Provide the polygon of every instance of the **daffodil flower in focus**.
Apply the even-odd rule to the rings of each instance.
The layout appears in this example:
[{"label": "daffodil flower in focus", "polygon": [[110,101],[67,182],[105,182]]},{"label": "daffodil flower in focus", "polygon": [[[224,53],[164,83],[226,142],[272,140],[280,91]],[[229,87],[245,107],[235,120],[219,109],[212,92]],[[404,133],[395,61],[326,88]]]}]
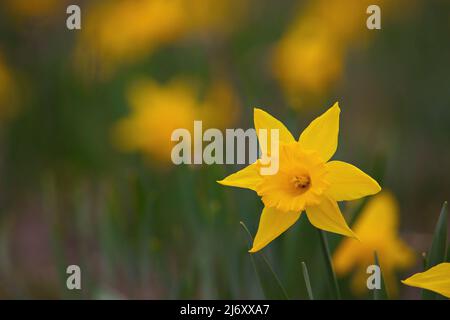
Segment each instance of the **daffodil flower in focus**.
[{"label": "daffodil flower in focus", "polygon": [[424,272],[415,274],[405,280],[402,280],[402,283],[406,285],[426,289],[438,293],[450,299],[450,263],[441,263]]},{"label": "daffodil flower in focus", "polygon": [[367,292],[366,280],[368,276],[366,272],[367,266],[374,264],[374,250],[379,256],[382,273],[390,296],[397,297],[397,280],[395,276],[395,271],[408,268],[414,264],[415,259],[414,252],[398,237],[399,213],[397,201],[390,192],[384,191],[371,199],[367,204],[359,216],[353,227],[354,231],[359,237],[361,241],[359,242],[346,239],[340,243],[335,252],[333,258],[333,262],[336,273],[340,276],[346,275],[353,270],[355,271],[352,281],[352,289],[355,294],[361,295]]},{"label": "daffodil flower in focus", "polygon": [[[304,210],[310,222],[317,228],[351,237],[358,238],[348,226],[338,206],[337,201],[352,200],[377,193],[382,189],[375,180],[351,164],[339,161],[329,161],[337,149],[338,139],[340,109],[337,103],[310,124],[296,140],[284,125],[266,112],[258,108],[254,108],[254,121],[256,132],[260,134],[274,129],[279,131],[279,171],[273,175],[262,175],[260,170],[263,165],[260,160],[218,182],[223,185],[252,189],[260,196],[265,206],[262,212],[258,229],[250,252],[256,252],[260,250],[285,231],[297,221]],[[270,154],[271,150],[267,148],[263,153]],[[266,145],[271,147],[271,142]],[[259,136],[260,141],[264,137]],[[261,143],[262,147],[266,144]]]}]

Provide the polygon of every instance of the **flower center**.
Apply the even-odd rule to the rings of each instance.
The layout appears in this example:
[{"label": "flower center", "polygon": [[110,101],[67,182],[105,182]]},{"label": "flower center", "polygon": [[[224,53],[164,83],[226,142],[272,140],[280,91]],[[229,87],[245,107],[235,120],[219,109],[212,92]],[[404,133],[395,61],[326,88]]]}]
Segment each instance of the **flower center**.
[{"label": "flower center", "polygon": [[307,175],[297,175],[292,178],[292,182],[296,189],[297,189],[303,192],[307,191],[311,185],[311,180],[309,176]]}]

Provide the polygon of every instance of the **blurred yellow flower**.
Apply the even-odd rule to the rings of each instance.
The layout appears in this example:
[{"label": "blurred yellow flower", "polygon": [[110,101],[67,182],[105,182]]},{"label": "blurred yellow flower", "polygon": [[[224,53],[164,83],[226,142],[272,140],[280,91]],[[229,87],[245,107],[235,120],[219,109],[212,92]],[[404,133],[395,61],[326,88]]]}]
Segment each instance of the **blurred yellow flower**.
[{"label": "blurred yellow flower", "polygon": [[374,264],[374,252],[377,251],[383,276],[385,280],[387,289],[391,296],[396,296],[398,291],[397,282],[394,271],[408,268],[414,264],[415,258],[413,251],[398,237],[399,213],[398,205],[393,195],[386,191],[377,195],[369,201],[354,225],[353,229],[361,241],[359,242],[343,240],[335,252],[333,259],[335,270],[338,275],[342,276],[356,269],[352,282],[352,288],[355,293],[360,295],[367,291],[366,282],[368,275],[366,272],[368,266]]},{"label": "blurred yellow flower", "polygon": [[402,280],[402,283],[409,286],[417,287],[433,291],[442,295],[450,299],[450,263],[441,263],[424,272],[415,274],[405,280]]},{"label": "blurred yellow flower", "polygon": [[185,128],[192,131],[194,120],[202,120],[205,126],[223,128],[231,125],[238,117],[239,103],[230,84],[223,80],[213,82],[204,95],[203,99],[199,98],[200,92],[195,84],[187,79],[177,78],[163,86],[151,80],[141,80],[131,85],[128,91],[128,100],[131,107],[132,113],[118,122],[114,129],[114,139],[118,147],[123,151],[129,152],[138,151],[142,152],[150,158],[160,163],[170,162],[173,145],[171,138],[173,130],[180,128]]},{"label": "blurred yellow flower", "polygon": [[208,33],[226,32],[232,29],[236,24],[236,20],[244,11],[246,0],[158,0],[114,0],[105,2],[95,3],[86,11],[87,15],[84,21],[76,51],[76,58],[79,63],[89,63],[93,57],[102,68],[102,72],[109,74],[117,65],[132,62],[149,54],[154,50],[161,46],[197,32]]},{"label": "blurred yellow flower", "polygon": [[303,93],[319,94],[330,88],[339,78],[342,72],[343,66],[343,49],[332,45],[334,44],[326,38],[316,37],[310,37],[303,39],[298,39],[297,36],[288,36],[280,41],[276,50],[274,64],[274,71],[281,84],[290,103],[294,106],[301,105],[300,95]]},{"label": "blurred yellow flower", "polygon": [[367,15],[366,10],[369,5],[374,4],[381,6],[383,19],[389,13],[394,5],[382,0],[319,0],[311,1],[306,5],[302,6],[300,12],[281,39],[275,45],[272,64],[273,72],[286,96],[289,103],[294,107],[304,106],[304,102],[301,97],[318,96],[325,94],[338,82],[342,75],[345,65],[345,59],[349,50],[353,47],[366,43],[369,37],[377,33],[367,29],[366,24]]},{"label": "blurred yellow flower", "polygon": [[152,50],[157,46],[172,40],[182,34],[186,17],[182,7],[182,0],[128,0],[126,1],[111,1],[96,3],[89,9],[80,34],[79,52],[83,57],[88,53],[95,54],[104,67],[108,68],[118,63],[125,63],[135,59]]},{"label": "blurred yellow flower", "polygon": [[[351,164],[339,161],[329,161],[337,149],[338,139],[340,109],[337,103],[318,118],[317,118],[304,130],[297,141],[282,123],[261,109],[254,109],[254,117],[255,129],[259,135],[262,128],[268,130],[275,129],[279,130],[280,147],[279,158],[279,171],[273,175],[261,175],[260,169],[263,165],[260,160],[218,182],[223,185],[248,188],[257,192],[265,206],[262,212],[258,230],[250,253],[260,250],[285,231],[297,221],[304,209],[310,222],[317,228],[356,238],[356,236],[348,226],[336,202],[356,199],[379,192],[381,188],[376,181]],[[271,153],[270,149],[266,152]]]},{"label": "blurred yellow flower", "polygon": [[189,21],[187,21],[187,26],[188,32],[193,32],[207,34],[211,34],[212,33],[216,35],[220,34],[223,35],[235,30],[249,9],[249,0],[185,0],[184,3],[185,9],[189,14]]}]

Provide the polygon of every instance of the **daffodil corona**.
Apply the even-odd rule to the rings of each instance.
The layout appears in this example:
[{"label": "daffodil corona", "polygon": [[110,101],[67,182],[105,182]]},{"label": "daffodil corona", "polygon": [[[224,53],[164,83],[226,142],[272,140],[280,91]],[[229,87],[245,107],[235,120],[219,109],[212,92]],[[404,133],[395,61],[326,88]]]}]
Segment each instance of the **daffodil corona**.
[{"label": "daffodil corona", "polygon": [[[347,224],[338,206],[337,201],[352,200],[377,193],[382,189],[375,180],[351,164],[339,161],[329,161],[337,149],[338,139],[340,109],[337,103],[310,124],[296,140],[285,126],[279,121],[261,109],[254,108],[254,119],[255,129],[259,133],[261,129],[272,130],[279,129],[279,171],[273,175],[261,175],[260,168],[266,164],[260,159],[242,170],[235,173],[218,182],[223,185],[252,189],[260,196],[265,207],[262,212],[258,229],[250,252],[256,252],[260,250],[285,231],[297,221],[304,210],[310,222],[317,228],[355,238],[357,237]],[[271,150],[262,150],[263,154],[271,155]],[[261,145],[271,146],[271,143]]]}]

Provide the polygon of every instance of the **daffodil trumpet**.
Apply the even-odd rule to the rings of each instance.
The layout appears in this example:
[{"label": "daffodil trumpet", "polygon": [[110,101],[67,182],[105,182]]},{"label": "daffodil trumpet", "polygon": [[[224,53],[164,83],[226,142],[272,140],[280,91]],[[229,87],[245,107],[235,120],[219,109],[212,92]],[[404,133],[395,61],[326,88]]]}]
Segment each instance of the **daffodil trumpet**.
[{"label": "daffodil trumpet", "polygon": [[[252,247],[249,251],[253,253],[259,251],[284,232],[300,218],[301,213],[305,212],[310,222],[319,229],[351,237],[358,238],[354,232],[348,226],[339,208],[337,201],[351,200],[378,193],[381,189],[376,181],[353,165],[340,161],[329,161],[337,149],[338,139],[340,109],[337,102],[330,109],[316,119],[303,131],[298,140],[294,139],[290,131],[278,120],[266,112],[258,108],[254,108],[254,121],[256,132],[262,129],[270,130],[279,129],[279,153],[278,160],[279,168],[278,172],[272,175],[262,175],[260,169],[263,165],[260,159],[243,169],[217,182],[223,185],[246,188],[256,191],[264,205],[256,235]],[[262,154],[271,154],[270,143],[266,143]],[[265,144],[260,144],[263,149]]]}]

